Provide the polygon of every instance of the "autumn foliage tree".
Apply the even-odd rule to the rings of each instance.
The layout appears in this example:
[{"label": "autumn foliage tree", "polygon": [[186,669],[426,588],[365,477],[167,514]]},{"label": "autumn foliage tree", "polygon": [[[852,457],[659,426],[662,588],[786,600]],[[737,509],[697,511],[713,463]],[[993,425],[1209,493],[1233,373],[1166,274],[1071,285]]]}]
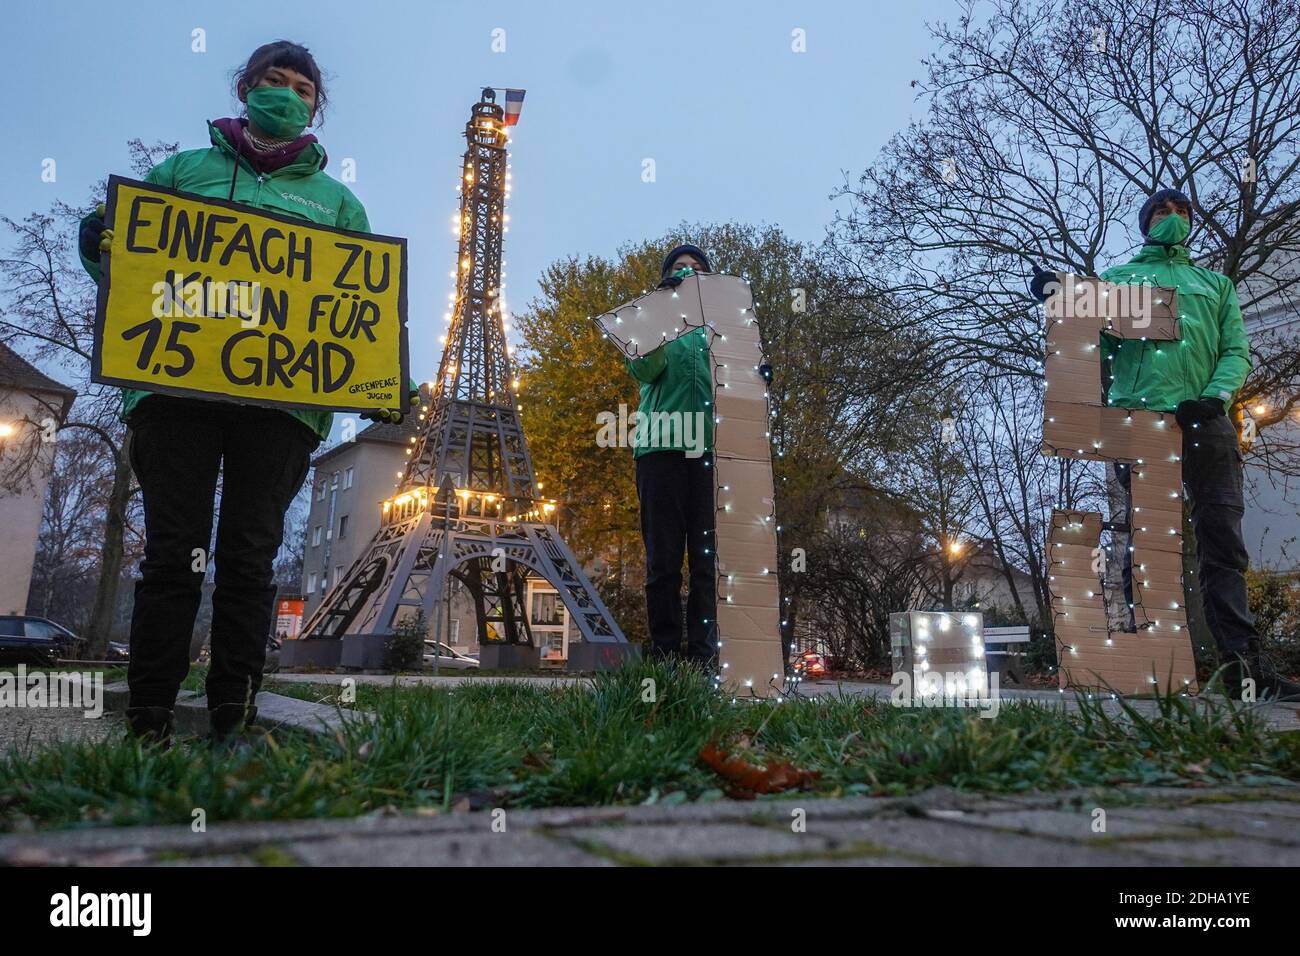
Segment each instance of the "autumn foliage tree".
[{"label": "autumn foliage tree", "polygon": [[592,317],[654,288],[663,256],[672,245],[689,240],[707,250],[716,271],[745,276],[750,282],[774,379],[771,391],[774,467],[784,637],[789,641],[797,622],[802,591],[813,575],[831,570],[796,559],[813,551],[826,529],[826,514],[839,495],[877,468],[911,412],[911,396],[924,377],[925,349],[914,338],[887,328],[875,303],[820,256],[774,227],[682,223],[665,236],[626,244],[612,259],[568,257],[553,264],[541,279],[542,294],[517,321],[525,348],[521,371],[525,421],[537,472],[546,493],[562,499],[562,529],[582,560],[598,565],[597,580],[631,634],[644,633],[644,563],[632,458],[628,449],[599,447],[597,415],[637,409],[638,388],[617,351],[603,338]]}]

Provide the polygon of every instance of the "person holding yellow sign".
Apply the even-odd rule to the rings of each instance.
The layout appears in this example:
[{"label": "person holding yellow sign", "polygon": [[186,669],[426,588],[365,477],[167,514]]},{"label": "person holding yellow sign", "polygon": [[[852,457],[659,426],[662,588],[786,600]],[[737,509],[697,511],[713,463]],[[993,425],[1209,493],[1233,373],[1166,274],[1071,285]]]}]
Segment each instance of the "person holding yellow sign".
[{"label": "person holding yellow sign", "polygon": [[[122,417],[131,428],[130,458],[143,494],[146,530],[145,552],[136,589],[130,636],[128,727],[138,738],[170,743],[175,699],[188,670],[190,641],[200,601],[215,513],[214,500],[219,472],[222,477],[220,514],[217,518],[210,667],[206,687],[213,738],[231,741],[256,717],[255,697],[260,687],[274,600],[273,562],[282,542],[285,513],[306,478],[312,452],[331,431],[331,411],[275,408],[147,392],[124,388]],[[236,92],[248,115],[209,122],[211,147],[180,152],[151,169],[146,183],[237,203],[320,224],[369,234],[367,212],[348,188],[325,173],[326,154],[314,135],[304,132],[320,115],[327,100],[319,67],[306,47],[284,40],[259,46],[235,77]],[[80,248],[84,268],[100,282],[99,259],[120,241],[105,225],[102,207],[82,221]],[[400,422],[401,412],[373,412],[363,416]]]}]

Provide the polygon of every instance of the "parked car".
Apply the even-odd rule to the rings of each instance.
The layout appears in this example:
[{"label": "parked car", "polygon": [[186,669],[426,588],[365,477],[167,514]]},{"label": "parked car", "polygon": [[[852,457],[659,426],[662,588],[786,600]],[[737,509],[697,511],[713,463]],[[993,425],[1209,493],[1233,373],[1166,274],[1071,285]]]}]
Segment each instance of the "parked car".
[{"label": "parked car", "polygon": [[109,641],[105,656],[105,660],[115,662],[129,662],[129,644],[124,642],[119,642]]},{"label": "parked car", "polygon": [[825,658],[820,654],[813,652],[808,652],[796,655],[794,666],[795,671],[806,679],[814,680],[826,677],[829,670]]},{"label": "parked car", "polygon": [[64,627],[41,617],[22,615],[0,615],[0,661],[11,663],[33,663],[44,666],[52,666],[58,659],[72,657],[85,642]]},{"label": "parked car", "polygon": [[[444,643],[438,643],[437,666],[439,670],[473,670],[479,668],[480,662],[475,658],[457,651]],[[431,640],[425,640],[424,665],[430,668],[434,666],[435,655],[434,650],[435,642]]]}]

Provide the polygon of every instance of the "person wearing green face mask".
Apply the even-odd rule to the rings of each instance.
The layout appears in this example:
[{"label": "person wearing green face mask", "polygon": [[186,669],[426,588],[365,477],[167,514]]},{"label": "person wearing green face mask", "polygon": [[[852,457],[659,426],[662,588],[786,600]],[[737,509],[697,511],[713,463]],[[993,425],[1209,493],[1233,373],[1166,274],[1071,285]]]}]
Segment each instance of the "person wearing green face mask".
[{"label": "person wearing green face mask", "polygon": [[[210,639],[212,660],[205,686],[214,738],[230,741],[254,718],[274,605],[273,563],[282,541],[285,515],[308,472],[312,452],[331,431],[332,413],[313,410],[281,410],[127,390],[123,394],[122,418],[130,427],[130,458],[143,496],[146,538],[140,579],[136,586],[130,634],[128,727],[136,737],[166,743],[171,736],[175,697],[189,669],[189,651],[209,553],[215,566]],[[326,101],[321,72],[309,50],[287,40],[260,46],[236,75],[235,92],[248,114],[209,122],[210,147],[179,152],[150,170],[145,181],[199,195],[229,200],[324,225],[369,233],[366,211],[347,187],[325,173],[326,153],[306,127],[318,119]],[[98,281],[101,254],[112,254],[113,235],[104,228],[102,208],[83,220],[80,247],[84,267]],[[213,503],[219,476],[222,490],[219,517]],[[393,409],[383,420],[400,421],[401,412]]]},{"label": "person wearing green face mask", "polygon": [[281,142],[292,140],[302,135],[311,118],[311,110],[300,92],[285,86],[260,86],[248,91],[245,98],[250,129],[265,139]]},{"label": "person wearing green face mask", "polygon": [[[1249,608],[1245,575],[1249,559],[1241,528],[1244,511],[1242,456],[1236,429],[1228,415],[1251,367],[1250,353],[1234,282],[1228,277],[1193,263],[1186,244],[1191,231],[1193,205],[1180,190],[1163,189],[1152,194],[1139,211],[1138,224],[1145,243],[1130,261],[1101,273],[1102,280],[1120,284],[1147,284],[1178,289],[1181,339],[1175,343],[1116,338],[1102,334],[1100,342],[1109,405],[1173,414],[1182,432],[1183,481],[1197,544],[1198,574],[1205,621],[1216,643],[1223,670],[1223,689],[1239,700],[1249,677],[1260,699],[1300,700],[1300,686],[1281,677],[1261,650],[1259,635]],[[1046,299],[1056,275],[1036,268],[1030,291],[1041,300]],[[1134,602],[1130,560],[1125,561],[1124,575],[1126,599],[1131,609]],[[1126,464],[1116,465],[1116,476],[1126,491],[1131,481]]]}]

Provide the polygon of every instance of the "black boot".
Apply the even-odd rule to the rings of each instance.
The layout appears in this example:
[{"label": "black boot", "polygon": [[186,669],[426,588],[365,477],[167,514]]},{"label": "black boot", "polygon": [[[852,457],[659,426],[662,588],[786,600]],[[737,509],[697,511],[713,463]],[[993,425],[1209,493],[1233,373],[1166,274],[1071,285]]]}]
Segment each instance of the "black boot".
[{"label": "black boot", "polygon": [[1257,641],[1250,641],[1244,664],[1255,681],[1256,699],[1260,701],[1293,702],[1300,702],[1300,685],[1287,679],[1278,672],[1275,665]]},{"label": "black boot", "polygon": [[210,731],[210,739],[214,745],[219,745],[233,748],[241,743],[247,743],[246,735],[253,725],[257,716],[257,708],[240,703],[227,703],[209,709]]},{"label": "black boot", "polygon": [[129,734],[144,743],[157,744],[166,749],[170,746],[174,729],[174,715],[171,708],[156,706],[127,707],[125,713]]}]

